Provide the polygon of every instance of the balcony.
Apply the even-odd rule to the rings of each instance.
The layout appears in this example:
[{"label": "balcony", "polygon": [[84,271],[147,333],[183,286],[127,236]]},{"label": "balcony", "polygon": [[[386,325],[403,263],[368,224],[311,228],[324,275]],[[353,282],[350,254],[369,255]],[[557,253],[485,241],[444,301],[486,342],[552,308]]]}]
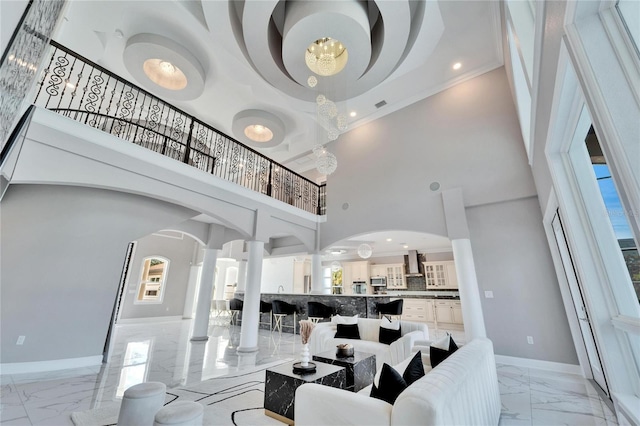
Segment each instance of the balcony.
[{"label": "balcony", "polygon": [[119,77],[87,59],[52,41],[43,72],[38,82],[34,104],[165,156],[184,163],[210,174],[250,189],[314,214],[324,215],[326,210],[326,185],[318,185],[268,158],[192,116]]}]

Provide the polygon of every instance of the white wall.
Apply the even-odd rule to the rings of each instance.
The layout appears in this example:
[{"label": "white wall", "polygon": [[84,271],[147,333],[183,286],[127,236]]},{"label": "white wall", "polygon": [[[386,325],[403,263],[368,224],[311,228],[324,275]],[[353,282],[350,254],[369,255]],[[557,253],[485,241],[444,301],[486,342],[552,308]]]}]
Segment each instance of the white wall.
[{"label": "white wall", "polygon": [[[461,187],[467,212],[480,288],[496,288],[501,298],[484,307],[487,334],[497,340],[496,353],[501,355],[520,356],[561,363],[577,363],[576,357],[544,233],[531,170],[528,163],[515,109],[504,67],[475,78],[345,134],[333,148],[339,163],[337,171],[328,177],[328,185],[331,189],[328,199],[327,222],[322,225],[322,247],[349,236],[384,229],[399,229],[447,235],[440,192],[430,192],[429,183],[439,181],[442,190]],[[527,345],[525,336],[534,335],[534,345]],[[344,202],[351,204],[348,210],[342,210]]]},{"label": "white wall", "polygon": [[[143,318],[169,316],[182,316],[183,314],[191,267],[191,262],[193,257],[194,245],[201,245],[192,238],[183,234],[182,239],[171,238],[160,234],[152,234],[137,240],[135,253],[130,265],[130,271],[121,306],[121,319]],[[168,272],[164,285],[162,303],[136,303],[137,295],[142,272],[143,260],[150,256],[159,256],[169,259]]]},{"label": "white wall", "polygon": [[[331,190],[327,198],[327,223],[321,226],[321,248],[345,237],[385,229],[409,230],[447,236],[447,232],[440,193],[429,190],[430,182],[439,181],[442,190],[459,187],[463,190],[465,205],[476,205],[531,196],[536,194],[504,68],[500,68],[459,85],[342,135],[330,150],[336,154],[339,164],[336,172],[329,176],[327,183]],[[349,203],[349,210],[343,210],[342,203]]]},{"label": "white wall", "polygon": [[[2,254],[0,317],[0,358],[3,363],[30,362],[94,356],[102,354],[128,243],[154,231],[181,222],[194,215],[193,211],[183,207],[140,196],[99,189],[45,185],[11,185],[2,201],[0,250]],[[16,341],[19,335],[27,336],[23,345],[17,346]]]},{"label": "white wall", "polygon": [[[471,241],[488,337],[492,340],[496,354],[571,364],[578,364],[562,299],[542,223],[542,217],[536,197],[476,207],[467,209]],[[483,297],[485,290],[493,291],[494,298],[488,299]],[[534,345],[527,344],[527,336],[533,336]]]},{"label": "white wall", "polygon": [[278,258],[263,259],[263,262],[261,292],[266,293],[277,293],[280,285],[284,286],[284,293],[293,293],[294,261],[296,257],[282,257]]}]

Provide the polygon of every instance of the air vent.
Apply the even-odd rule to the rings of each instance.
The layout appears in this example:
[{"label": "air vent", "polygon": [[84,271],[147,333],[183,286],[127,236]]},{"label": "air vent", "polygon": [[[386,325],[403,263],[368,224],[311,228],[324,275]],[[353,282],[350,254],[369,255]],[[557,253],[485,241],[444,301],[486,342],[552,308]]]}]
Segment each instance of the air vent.
[{"label": "air vent", "polygon": [[386,105],[388,103],[384,100],[381,101],[375,104],[376,108],[380,108]]}]

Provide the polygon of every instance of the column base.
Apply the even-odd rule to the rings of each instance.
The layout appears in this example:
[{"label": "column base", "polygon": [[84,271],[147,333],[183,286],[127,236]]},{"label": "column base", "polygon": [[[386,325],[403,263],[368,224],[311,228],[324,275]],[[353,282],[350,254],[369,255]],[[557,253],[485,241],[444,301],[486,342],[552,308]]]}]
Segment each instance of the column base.
[{"label": "column base", "polygon": [[259,347],[257,346],[253,347],[249,347],[249,348],[238,347],[237,349],[237,353],[241,353],[245,354],[257,352],[259,351]]},{"label": "column base", "polygon": [[191,337],[190,341],[208,341],[209,337],[207,336],[195,336]]}]

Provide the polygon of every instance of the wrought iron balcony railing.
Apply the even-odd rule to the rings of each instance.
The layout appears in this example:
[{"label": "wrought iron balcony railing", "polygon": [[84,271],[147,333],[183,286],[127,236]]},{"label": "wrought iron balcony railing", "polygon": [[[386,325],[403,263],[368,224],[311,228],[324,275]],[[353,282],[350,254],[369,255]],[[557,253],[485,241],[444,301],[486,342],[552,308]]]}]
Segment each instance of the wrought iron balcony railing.
[{"label": "wrought iron balcony railing", "polygon": [[216,176],[269,196],[314,214],[325,214],[326,185],[318,185],[268,158],[177,108],[167,103],[83,57],[52,41],[49,61],[39,81],[35,104],[176,160],[180,161]]}]

